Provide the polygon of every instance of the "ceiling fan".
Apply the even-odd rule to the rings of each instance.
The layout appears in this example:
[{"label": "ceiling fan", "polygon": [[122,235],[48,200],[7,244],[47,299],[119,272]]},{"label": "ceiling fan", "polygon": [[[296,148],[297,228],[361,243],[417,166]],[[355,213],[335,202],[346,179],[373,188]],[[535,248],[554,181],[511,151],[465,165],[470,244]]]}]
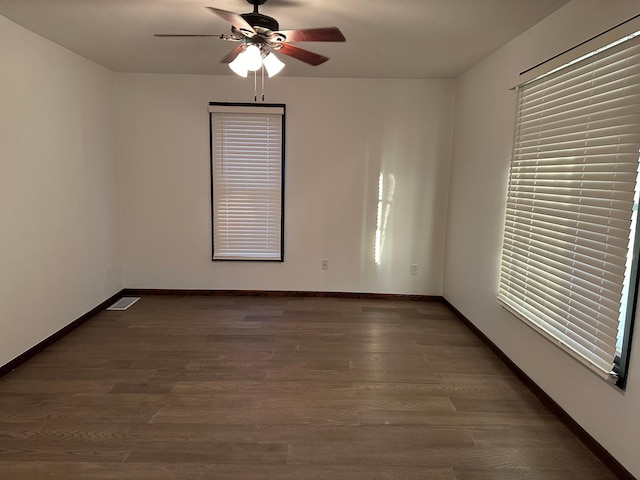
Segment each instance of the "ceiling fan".
[{"label": "ceiling fan", "polygon": [[[215,14],[231,24],[231,34],[156,34],[157,37],[217,37],[224,40],[239,42],[239,44],[224,57],[220,62],[228,64],[233,68],[233,63],[241,54],[247,57],[261,55],[257,58],[259,64],[258,68],[248,68],[255,71],[262,66],[262,60],[268,69],[268,63],[276,56],[270,55],[276,52],[290,56],[313,66],[319,65],[327,61],[328,57],[306,50],[291,44],[290,42],[343,42],[347,40],[337,27],[331,27],[289,30],[280,30],[277,20],[258,11],[259,5],[263,5],[267,0],[247,0],[253,7],[253,12],[240,14],[211,7],[206,7]],[[285,65],[276,58],[275,62]],[[244,75],[246,77],[246,70],[243,65]]]}]

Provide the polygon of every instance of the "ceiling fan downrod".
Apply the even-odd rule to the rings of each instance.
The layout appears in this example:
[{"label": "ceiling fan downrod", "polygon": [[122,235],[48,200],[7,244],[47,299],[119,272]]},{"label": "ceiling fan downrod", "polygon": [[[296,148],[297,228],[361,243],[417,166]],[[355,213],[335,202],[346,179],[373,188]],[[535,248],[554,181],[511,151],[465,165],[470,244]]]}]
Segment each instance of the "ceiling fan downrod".
[{"label": "ceiling fan downrod", "polygon": [[247,0],[248,3],[253,5],[253,13],[259,13],[258,10],[259,5],[263,5],[268,0]]}]

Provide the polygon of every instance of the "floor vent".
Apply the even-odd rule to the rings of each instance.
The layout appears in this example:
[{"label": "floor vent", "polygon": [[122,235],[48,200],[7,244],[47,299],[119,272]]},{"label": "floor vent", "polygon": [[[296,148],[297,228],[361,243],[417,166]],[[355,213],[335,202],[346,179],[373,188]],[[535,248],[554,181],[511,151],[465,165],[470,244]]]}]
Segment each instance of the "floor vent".
[{"label": "floor vent", "polygon": [[106,309],[112,311],[119,311],[126,310],[140,299],[140,297],[123,297],[111,306]]}]

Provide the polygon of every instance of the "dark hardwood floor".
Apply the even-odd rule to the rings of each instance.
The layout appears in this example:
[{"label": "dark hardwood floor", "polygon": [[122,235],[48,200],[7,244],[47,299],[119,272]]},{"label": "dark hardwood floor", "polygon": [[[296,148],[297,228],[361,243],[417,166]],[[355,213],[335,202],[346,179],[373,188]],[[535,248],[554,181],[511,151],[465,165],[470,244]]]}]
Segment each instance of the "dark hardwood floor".
[{"label": "dark hardwood floor", "polygon": [[42,479],[209,480],[333,479],[338,480],[611,480],[613,476],[442,303],[432,303],[324,298],[177,296],[146,296],[127,311],[101,313],[0,380],[0,478],[4,480]]}]

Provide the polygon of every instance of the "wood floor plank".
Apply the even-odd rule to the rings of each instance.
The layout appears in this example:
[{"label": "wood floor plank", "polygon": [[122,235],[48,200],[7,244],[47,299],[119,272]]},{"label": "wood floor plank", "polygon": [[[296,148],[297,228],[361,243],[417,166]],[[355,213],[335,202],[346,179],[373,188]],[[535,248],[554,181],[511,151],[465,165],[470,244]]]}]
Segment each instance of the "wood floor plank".
[{"label": "wood floor plank", "polygon": [[292,444],[289,453],[289,463],[310,465],[327,463],[343,465],[376,465],[423,466],[429,468],[447,467],[453,463],[458,469],[486,469],[499,470],[529,468],[537,467],[542,469],[567,471],[571,469],[589,472],[598,471],[603,467],[586,449],[546,448],[533,447],[527,448],[439,446],[395,445],[391,450],[385,444],[353,444],[349,449],[337,444]]},{"label": "wood floor plank", "polygon": [[42,393],[55,393],[70,394],[83,392],[88,393],[107,393],[114,385],[114,381],[94,380],[79,381],[77,380],[46,380],[46,379],[35,381],[34,380],[22,379],[22,370],[11,373],[0,380],[0,395],[7,393],[18,393],[30,395]]},{"label": "wood floor plank", "polygon": [[37,425],[24,425],[22,428],[22,440],[29,442],[39,442],[43,444],[47,442],[61,446],[65,444],[80,444],[84,446],[89,446],[90,444],[107,445],[111,443],[121,448],[126,443],[132,444],[136,442],[136,438],[132,434],[134,424],[113,424],[99,423],[89,424],[81,422],[59,422],[54,423]]},{"label": "wood floor plank", "polygon": [[444,468],[449,467],[453,464],[460,468],[519,468],[529,466],[526,456],[514,448],[458,447],[434,447],[411,445],[397,445],[390,449],[387,445],[381,444],[352,445],[348,448],[338,444],[295,444],[290,446],[288,464],[317,465],[315,464],[387,466],[420,466],[428,468]]},{"label": "wood floor plank", "polygon": [[615,476],[610,472],[599,469],[591,471],[585,470],[566,470],[552,469],[530,468],[506,469],[456,469],[454,470],[456,480],[615,480]]},{"label": "wood floor plank", "polygon": [[0,442],[7,440],[24,440],[30,437],[32,433],[40,428],[41,423],[16,423],[0,422]]},{"label": "wood floor plank", "polygon": [[349,410],[345,409],[340,410],[308,407],[295,409],[282,407],[280,408],[236,409],[213,410],[209,408],[162,408],[150,422],[155,423],[192,423],[209,424],[260,425],[300,424],[359,425],[359,412],[354,409]]},{"label": "wood floor plank", "polygon": [[456,480],[451,468],[440,468],[430,469],[419,467],[412,467],[400,466],[388,467],[319,465],[309,466],[288,465],[282,466],[262,465],[258,466],[250,465],[211,465],[206,468],[200,480],[314,480],[450,480]]},{"label": "wood floor plank", "polygon": [[286,464],[288,447],[284,444],[232,443],[217,443],[199,442],[177,443],[168,441],[160,442],[143,442],[126,459],[126,463],[151,463],[155,464],[170,463],[196,463],[213,464],[217,463],[230,464]]},{"label": "wood floor plank", "polygon": [[451,400],[457,412],[482,413],[500,413],[529,415],[533,414],[546,415],[550,415],[550,412],[535,398],[513,400],[509,399],[493,399],[489,400],[475,399],[468,396],[462,397],[452,396]]},{"label": "wood floor plank", "polygon": [[185,368],[190,371],[215,371],[220,369],[235,368],[248,368],[262,370],[293,371],[300,371],[306,373],[310,370],[329,371],[349,371],[351,367],[349,360],[320,358],[310,359],[284,360],[271,358],[264,360],[260,359],[256,360],[252,359],[233,360],[227,359],[204,359],[191,361]]},{"label": "wood floor plank", "polygon": [[356,395],[363,396],[375,396],[379,398],[389,398],[400,399],[421,398],[433,396],[453,398],[474,398],[480,400],[507,399],[514,400],[525,399],[530,402],[531,393],[520,385],[499,384],[495,385],[477,385],[458,382],[447,383],[442,381],[439,375],[435,377],[440,380],[435,383],[421,383],[417,384],[411,383],[369,382],[353,383],[352,387]]},{"label": "wood floor plank", "polygon": [[427,356],[426,366],[429,370],[440,374],[447,373],[484,374],[494,374],[497,372],[501,372],[505,374],[510,374],[507,367],[496,357],[488,357],[484,352],[476,356],[460,357],[451,356],[441,357],[434,360]]},{"label": "wood floor plank", "polygon": [[403,411],[381,411],[370,410],[361,413],[361,425],[418,425],[441,426],[463,426],[468,427],[491,426],[534,426],[557,425],[557,420],[549,415],[530,415],[499,413],[495,414],[485,413],[451,412],[440,412],[436,414],[427,412]]},{"label": "wood floor plank", "polygon": [[525,446],[529,447],[533,446],[546,447],[558,444],[578,448],[586,448],[567,428],[562,425],[549,425],[542,427],[532,426],[496,428],[485,428],[469,429],[469,433],[473,438],[477,445],[486,446],[503,446],[512,447]]},{"label": "wood floor plank", "polygon": [[[213,425],[204,424],[149,423],[145,424],[132,425],[130,430],[129,437],[141,442],[165,442],[180,443],[187,442],[210,443],[218,442],[227,443],[250,443],[254,438],[254,433],[255,427],[252,425],[235,425],[235,424],[223,425],[219,424]],[[279,442],[259,442],[262,443],[281,443]]]},{"label": "wood floor plank", "polygon": [[152,380],[165,383],[171,382],[192,381],[240,380],[242,381],[251,380],[256,380],[258,381],[266,379],[269,370],[266,368],[260,369],[249,367],[221,367],[214,368],[195,370],[173,371],[159,370],[154,376]]},{"label": "wood floor plank", "polygon": [[159,394],[172,392],[171,391],[176,382],[141,381],[134,381],[129,380],[125,381],[120,381],[114,384],[114,386],[110,389],[109,393],[130,393],[147,394],[152,393]]},{"label": "wood floor plank", "polygon": [[528,468],[554,469],[566,471],[568,470],[585,471],[598,471],[603,467],[602,463],[585,447],[567,446],[558,442],[554,445],[540,446],[534,446],[520,445],[515,449],[526,458]]},{"label": "wood floor plank", "polygon": [[174,296],[149,295],[124,312],[104,311],[0,380],[0,478],[71,480],[221,480],[425,480],[611,480],[611,473],[586,449],[446,306],[440,303],[373,299],[178,295]]},{"label": "wood floor plank", "polygon": [[150,379],[153,375],[157,373],[155,369],[143,369],[145,370],[126,368],[111,369],[103,368],[86,368],[82,367],[78,368],[67,367],[41,368],[38,367],[25,370],[20,376],[21,380],[46,380],[48,381],[59,380],[63,381],[68,380],[78,381],[85,380],[90,381],[96,379],[107,381],[118,382],[126,380],[143,382]]},{"label": "wood floor plank", "polygon": [[69,407],[65,406],[41,407],[26,406],[9,409],[3,409],[0,413],[0,422],[19,423],[31,423],[38,422],[42,423],[53,422],[120,423],[124,421],[134,422],[149,421],[156,413],[158,409],[154,407],[124,406],[102,408],[88,407]]},{"label": "wood floor plank", "polygon": [[131,452],[124,446],[105,442],[97,447],[81,442],[64,442],[62,443],[29,439],[27,440],[4,440],[0,446],[0,468],[4,461],[15,461],[32,462],[36,461],[47,462],[89,462],[122,463]]},{"label": "wood floor plank", "polygon": [[[151,393],[116,393],[110,392],[106,394],[84,394],[36,396],[32,399],[27,395],[19,395],[25,399],[23,406],[33,405],[41,408],[52,406],[75,407],[141,407],[145,406],[166,407],[175,406],[194,407],[229,408],[257,408],[260,404],[260,399],[252,396],[232,394],[221,394],[213,396],[205,394],[186,394],[182,395]],[[14,399],[13,404],[20,400]]]},{"label": "wood floor plank", "polygon": [[417,426],[337,426],[315,425],[258,425],[255,430],[254,441],[270,443],[307,444],[315,444],[334,443],[343,444],[345,448],[349,448],[354,444],[382,444],[390,446],[403,445],[432,446],[465,446],[474,447],[476,443],[468,430],[463,428],[428,428]]},{"label": "wood floor plank", "polygon": [[310,381],[336,383],[341,382],[351,383],[359,381],[370,382],[379,382],[383,383],[392,382],[404,382],[433,384],[437,383],[435,375],[425,370],[378,369],[351,371],[321,370],[312,370],[308,371],[279,369],[275,370],[268,370],[267,375],[267,379],[273,381]]},{"label": "wood floor plank", "polygon": [[264,397],[260,402],[262,408],[281,408],[304,409],[311,402],[323,408],[336,409],[348,409],[359,412],[381,410],[409,411],[420,412],[429,412],[433,414],[440,412],[449,413],[455,410],[448,397],[394,398],[387,396],[355,396],[347,398],[322,398],[322,400],[282,395]]},{"label": "wood floor plank", "polygon": [[194,394],[217,394],[221,393],[247,395],[252,393],[256,395],[261,396],[269,393],[273,394],[282,392],[297,393],[302,396],[317,396],[321,398],[324,395],[332,396],[339,395],[350,395],[353,391],[352,385],[345,383],[337,383],[289,382],[277,382],[234,380],[223,380],[219,381],[177,381],[172,391],[175,395]]},{"label": "wood floor plank", "polygon": [[53,462],[33,461],[14,461],[2,462],[1,466],[3,475],[9,480],[34,480],[38,479],[57,480],[193,480],[199,479],[206,469],[206,465],[176,464],[123,464],[82,462],[74,461],[54,463]]}]

